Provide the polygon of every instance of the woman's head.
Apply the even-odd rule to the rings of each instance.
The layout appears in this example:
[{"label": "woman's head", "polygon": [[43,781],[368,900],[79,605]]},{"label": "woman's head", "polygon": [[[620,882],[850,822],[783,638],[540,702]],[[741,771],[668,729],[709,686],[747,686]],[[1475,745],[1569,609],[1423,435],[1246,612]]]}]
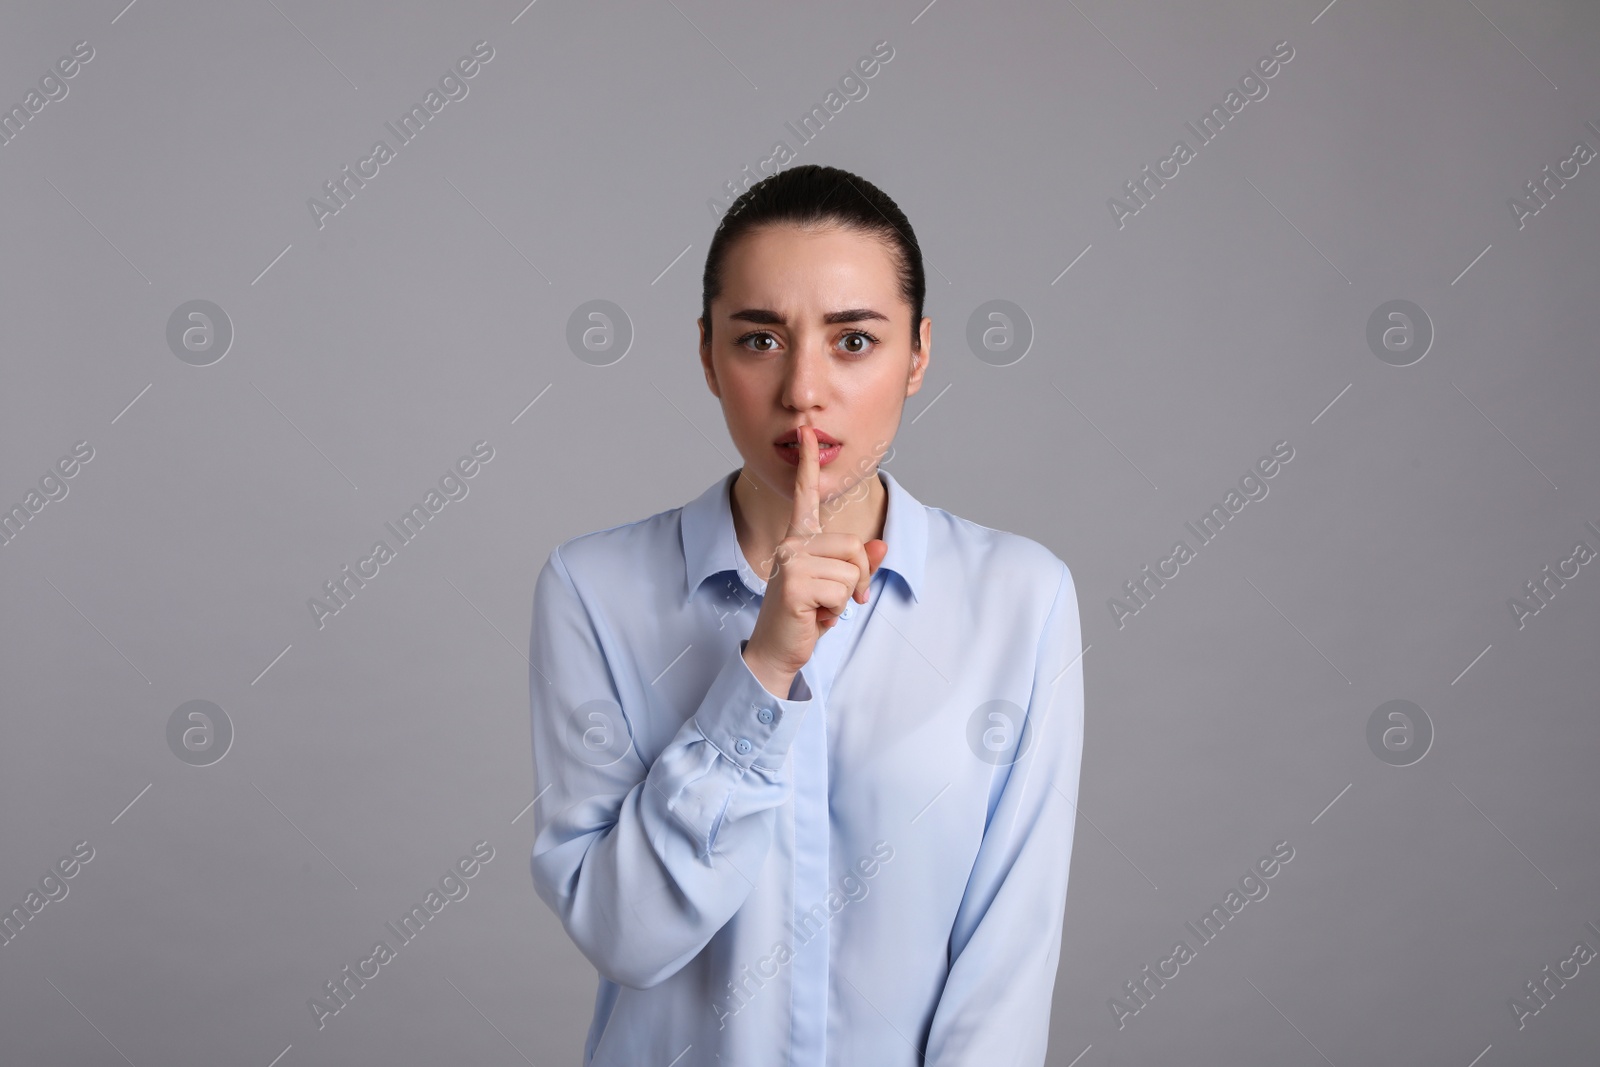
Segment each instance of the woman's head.
[{"label": "woman's head", "polygon": [[721,401],[729,429],[750,473],[783,496],[791,491],[795,471],[774,444],[799,425],[812,425],[841,443],[836,456],[821,468],[820,494],[826,499],[871,474],[897,431],[905,399],[919,389],[928,361],[931,323],[922,316],[925,285],[921,254],[909,221],[888,196],[864,179],[837,168],[809,165],[784,170],[752,186],[728,208],[711,242],[704,271],[700,351],[709,388]]}]

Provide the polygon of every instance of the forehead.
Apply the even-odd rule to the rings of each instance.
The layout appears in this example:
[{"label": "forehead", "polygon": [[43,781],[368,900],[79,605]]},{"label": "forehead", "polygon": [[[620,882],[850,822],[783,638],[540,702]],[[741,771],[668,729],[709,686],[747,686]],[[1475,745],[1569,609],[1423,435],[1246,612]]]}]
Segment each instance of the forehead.
[{"label": "forehead", "polygon": [[803,229],[792,224],[762,226],[740,237],[728,250],[723,266],[720,302],[729,307],[805,308],[821,312],[843,307],[870,306],[889,314],[901,304],[898,273],[891,249],[882,238],[856,229],[834,226],[821,229]]}]

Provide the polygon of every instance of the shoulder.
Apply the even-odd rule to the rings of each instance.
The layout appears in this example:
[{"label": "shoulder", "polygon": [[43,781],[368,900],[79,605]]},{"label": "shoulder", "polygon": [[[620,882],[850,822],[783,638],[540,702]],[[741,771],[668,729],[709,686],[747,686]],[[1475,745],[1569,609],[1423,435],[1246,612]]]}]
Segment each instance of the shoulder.
[{"label": "shoulder", "polygon": [[1062,585],[1071,588],[1072,578],[1067,564],[1045,545],[1024,535],[988,527],[937,507],[927,506],[930,551],[950,560],[972,577],[1013,596],[1026,589],[1052,599]]},{"label": "shoulder", "polygon": [[968,609],[964,617],[973,623],[977,632],[998,635],[998,640],[1024,648],[1039,647],[1039,655],[1055,655],[1065,649],[1075,656],[1081,643],[1081,613],[1071,568],[1047,546],[1025,535],[991,528],[935,508],[929,508],[930,544],[944,542],[949,558],[965,561],[953,568],[968,590],[961,595]]},{"label": "shoulder", "polygon": [[660,573],[664,566],[670,571],[675,556],[678,571],[682,571],[682,560],[679,522],[683,506],[677,506],[644,518],[573,536],[559,543],[550,553],[544,566],[546,571],[553,571],[583,592],[602,586],[625,585],[637,581],[642,573]]}]

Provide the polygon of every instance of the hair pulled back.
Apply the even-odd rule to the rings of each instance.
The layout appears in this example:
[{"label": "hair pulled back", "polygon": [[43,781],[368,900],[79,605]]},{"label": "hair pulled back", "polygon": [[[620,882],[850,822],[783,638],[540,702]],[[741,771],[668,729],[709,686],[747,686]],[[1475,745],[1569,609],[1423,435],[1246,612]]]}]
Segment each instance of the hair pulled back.
[{"label": "hair pulled back", "polygon": [[888,247],[896,265],[901,297],[911,307],[911,348],[920,351],[920,330],[926,287],[921,251],[909,221],[893,200],[873,183],[840,168],[806,163],[763,178],[742,193],[725,211],[711,240],[704,269],[702,307],[706,344],[712,337],[711,302],[722,293],[722,270],[727,251],[740,237],[765,225],[788,223],[807,228],[842,226],[882,240]]}]

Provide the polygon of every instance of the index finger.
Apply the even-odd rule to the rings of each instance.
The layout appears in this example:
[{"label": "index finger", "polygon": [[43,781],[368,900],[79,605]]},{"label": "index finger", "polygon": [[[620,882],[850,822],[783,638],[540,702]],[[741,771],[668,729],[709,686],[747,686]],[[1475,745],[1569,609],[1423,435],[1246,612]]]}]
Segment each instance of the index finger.
[{"label": "index finger", "polygon": [[802,427],[798,430],[799,448],[799,458],[793,495],[793,507],[790,531],[808,536],[821,532],[819,489],[819,451],[814,428]]}]

